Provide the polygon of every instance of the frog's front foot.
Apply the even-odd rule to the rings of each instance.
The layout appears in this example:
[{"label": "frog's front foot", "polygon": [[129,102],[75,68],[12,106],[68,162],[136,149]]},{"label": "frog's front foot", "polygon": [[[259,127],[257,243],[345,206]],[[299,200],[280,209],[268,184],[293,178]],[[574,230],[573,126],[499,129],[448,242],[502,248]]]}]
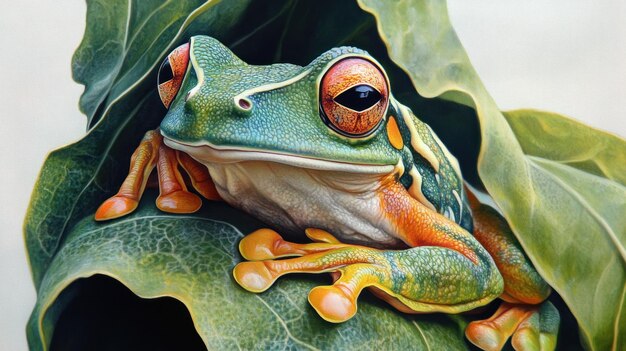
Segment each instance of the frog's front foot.
[{"label": "frog's front foot", "polygon": [[512,335],[511,343],[514,349],[519,351],[542,350],[554,350],[556,343],[560,318],[557,310],[548,300],[539,305],[515,304],[503,302],[493,316],[485,320],[471,322],[465,332],[468,339],[474,344],[484,350],[501,350],[508,339]]},{"label": "frog's front foot", "polygon": [[[299,244],[286,241],[274,231],[263,229],[246,236],[239,245],[242,256],[251,261],[239,263],[234,269],[234,279],[245,289],[252,292],[261,292],[269,288],[277,278],[285,274],[299,272],[313,273],[339,272],[340,276],[333,285],[316,287],[309,292],[308,300],[321,317],[330,322],[342,322],[351,318],[357,311],[357,298],[364,288],[371,287],[388,302],[403,311],[424,312],[460,312],[488,303],[500,294],[502,287],[501,277],[496,273],[491,275],[489,267],[476,263],[457,252],[439,247],[417,247],[404,250],[382,250],[356,245],[342,244],[330,234],[318,229],[308,229],[305,234],[316,243]],[[485,279],[468,279],[476,274],[481,274]],[[464,276],[468,278],[462,285],[458,279]],[[278,259],[289,256],[299,256],[294,258]]]},{"label": "frog's front foot", "polygon": [[156,166],[157,170],[160,194],[156,201],[157,207],[163,211],[173,213],[193,213],[201,207],[202,201],[197,195],[188,191],[181,173],[178,168],[179,164],[186,171],[194,188],[202,195],[208,199],[219,199],[216,189],[206,168],[186,154],[172,149],[166,146],[158,129],[147,132],[131,158],[129,173],[120,188],[117,194],[103,202],[95,213],[95,219],[99,221],[117,218],[130,213],[136,209],[147,184],[150,174]]}]

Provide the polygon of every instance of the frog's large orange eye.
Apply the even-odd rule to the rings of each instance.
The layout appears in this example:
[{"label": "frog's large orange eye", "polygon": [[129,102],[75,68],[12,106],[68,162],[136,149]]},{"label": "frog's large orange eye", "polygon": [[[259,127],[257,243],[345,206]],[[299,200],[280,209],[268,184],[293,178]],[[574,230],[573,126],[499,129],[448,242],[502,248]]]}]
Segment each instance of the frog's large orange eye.
[{"label": "frog's large orange eye", "polygon": [[364,58],[353,57],[341,60],[331,66],[322,78],[320,89],[320,114],[325,124],[335,131],[345,136],[352,137],[365,137],[372,133],[380,123],[384,116],[388,103],[388,89],[386,77],[378,66]]},{"label": "frog's large orange eye", "polygon": [[161,99],[166,108],[168,108],[175,97],[179,90],[189,62],[189,42],[176,48],[168,55],[159,68],[158,77],[158,91]]}]

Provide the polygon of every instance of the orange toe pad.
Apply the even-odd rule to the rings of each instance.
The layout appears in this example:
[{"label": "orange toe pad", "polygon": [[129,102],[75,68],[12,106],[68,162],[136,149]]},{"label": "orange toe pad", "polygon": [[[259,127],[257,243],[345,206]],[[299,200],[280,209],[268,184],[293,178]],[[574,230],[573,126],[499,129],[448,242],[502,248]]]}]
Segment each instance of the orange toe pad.
[{"label": "orange toe pad", "polygon": [[336,286],[320,286],[314,288],[310,291],[308,299],[310,303],[322,318],[329,322],[338,323],[346,321],[356,314],[356,303],[350,298],[346,292]]},{"label": "orange toe pad", "polygon": [[135,210],[138,205],[138,201],[126,197],[120,196],[113,196],[102,203],[98,209],[95,214],[95,220],[100,221],[112,219],[120,217],[125,215]]},{"label": "orange toe pad", "polygon": [[176,191],[169,194],[159,196],[156,201],[157,207],[164,212],[175,213],[193,213],[200,209],[203,201],[196,195],[187,191]]}]

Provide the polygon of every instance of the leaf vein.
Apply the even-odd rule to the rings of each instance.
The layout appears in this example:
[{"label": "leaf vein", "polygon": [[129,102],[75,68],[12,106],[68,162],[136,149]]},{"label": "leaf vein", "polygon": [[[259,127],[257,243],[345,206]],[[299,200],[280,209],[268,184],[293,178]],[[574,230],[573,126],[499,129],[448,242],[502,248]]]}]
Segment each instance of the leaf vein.
[{"label": "leaf vein", "polygon": [[266,308],[273,314],[274,314],[278,321],[281,325],[287,334],[288,337],[298,344],[299,344],[309,349],[314,350],[321,351],[321,350],[293,336],[290,331],[284,320],[282,318],[267,302],[258,295],[255,294],[254,296],[259,299]]},{"label": "leaf vein", "polygon": [[418,331],[420,335],[422,338],[423,339],[428,351],[432,350],[431,349],[430,345],[422,329],[417,323],[414,319],[412,322],[412,323]]}]

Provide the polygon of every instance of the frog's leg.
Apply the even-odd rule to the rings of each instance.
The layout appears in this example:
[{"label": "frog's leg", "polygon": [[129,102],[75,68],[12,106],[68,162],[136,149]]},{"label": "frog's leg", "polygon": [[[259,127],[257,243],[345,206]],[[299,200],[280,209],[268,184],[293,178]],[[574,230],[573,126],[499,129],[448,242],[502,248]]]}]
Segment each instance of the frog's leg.
[{"label": "frog's leg", "polygon": [[474,219],[474,234],[477,239],[493,257],[498,268],[504,279],[504,293],[499,297],[505,301],[494,315],[486,320],[471,322],[466,331],[466,335],[471,342],[486,350],[499,350],[512,334],[514,347],[518,350],[552,350],[555,346],[559,323],[558,311],[547,301],[540,305],[549,295],[551,291],[550,286],[545,282],[534,268],[524,253],[505,220],[494,209],[479,202],[468,190],[467,192]]},{"label": "frog's leg", "polygon": [[177,152],[161,142],[159,148],[157,166],[157,172],[159,180],[159,187],[160,193],[156,200],[156,204],[159,209],[165,212],[176,213],[192,213],[198,210],[202,204],[202,200],[196,195],[188,191],[181,173],[178,168],[178,163]]},{"label": "frog's leg", "polygon": [[206,167],[184,152],[176,151],[177,158],[180,165],[189,176],[193,187],[204,197],[209,200],[219,201],[223,200],[218,193],[210,175]]},{"label": "frog's leg", "polygon": [[[382,216],[388,215],[391,222],[406,242],[417,246],[404,250],[381,250],[357,245],[339,244],[332,240],[313,244],[286,244],[294,250],[285,249],[282,238],[257,239],[258,245],[267,247],[259,257],[264,261],[242,262],[235,267],[234,274],[236,281],[247,290],[254,292],[265,291],[281,275],[296,272],[317,273],[339,271],[341,276],[333,285],[314,288],[309,295],[309,301],[323,318],[332,322],[340,322],[351,318],[357,310],[356,299],[364,287],[374,287],[395,298],[414,312],[442,312],[455,313],[467,310],[486,304],[502,293],[502,279],[489,255],[471,235],[455,223],[427,208],[409,195],[401,184],[390,182],[383,186],[380,195]],[[298,255],[302,257],[279,260],[264,259],[273,252],[277,256]],[[250,257],[246,251],[243,255]]]},{"label": "frog's leg", "polygon": [[215,200],[219,198],[206,168],[201,165],[186,154],[179,153],[165,145],[158,129],[146,133],[131,158],[129,173],[120,188],[117,194],[103,202],[96,212],[95,219],[100,221],[118,218],[134,211],[137,207],[148,182],[152,169],[157,168],[160,195],[157,199],[157,207],[166,212],[179,213],[190,213],[200,209],[201,201],[198,196],[188,191],[178,167],[179,163],[190,176],[192,184],[201,194],[209,199]]},{"label": "frog's leg", "polygon": [[121,186],[117,194],[103,202],[95,213],[95,220],[106,220],[120,217],[133,211],[137,208],[140,198],[144,191],[150,174],[157,163],[158,147],[162,140],[158,130],[153,130],[146,133],[139,145],[132,155],[130,162],[130,169],[128,175]]}]

